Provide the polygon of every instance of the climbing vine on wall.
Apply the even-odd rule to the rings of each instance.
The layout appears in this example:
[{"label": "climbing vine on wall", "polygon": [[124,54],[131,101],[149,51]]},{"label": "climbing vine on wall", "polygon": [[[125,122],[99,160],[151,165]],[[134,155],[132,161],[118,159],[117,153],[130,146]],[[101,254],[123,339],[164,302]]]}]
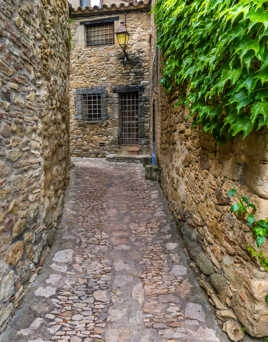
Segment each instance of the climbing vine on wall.
[{"label": "climbing vine on wall", "polygon": [[158,34],[158,44],[162,51],[164,59],[163,77],[161,81],[169,93],[176,89],[185,89],[184,95],[177,102],[188,105],[195,124],[199,124],[205,132],[209,132],[219,141],[224,141],[239,134],[245,137],[253,131],[268,127],[268,1],[261,0],[157,0],[155,6],[155,18]]}]

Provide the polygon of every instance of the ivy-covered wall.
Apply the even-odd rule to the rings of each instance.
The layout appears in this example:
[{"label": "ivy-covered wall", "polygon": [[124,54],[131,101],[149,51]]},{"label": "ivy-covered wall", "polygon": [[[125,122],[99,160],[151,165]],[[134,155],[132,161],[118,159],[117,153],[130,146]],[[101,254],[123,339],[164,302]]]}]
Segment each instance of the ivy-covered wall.
[{"label": "ivy-covered wall", "polygon": [[228,190],[235,188],[257,206],[256,219],[264,219],[268,218],[268,160],[267,55],[267,30],[268,26],[267,1],[258,0],[222,1],[212,0],[206,1],[196,0],[192,1],[158,0],[155,7],[155,19],[158,32],[158,43],[162,56],[162,66],[161,85],[154,90],[159,103],[157,117],[160,126],[157,132],[158,137],[156,150],[161,170],[161,185],[168,200],[169,206],[178,222],[189,253],[200,272],[200,283],[209,295],[224,329],[233,340],[240,340],[244,331],[255,337],[268,337],[268,305],[265,300],[268,290],[268,274],[256,256],[252,256],[249,246],[253,246],[257,253],[262,252],[264,258],[268,258],[268,245],[267,241],[258,248],[251,228],[242,220],[229,211],[234,200],[227,197]]},{"label": "ivy-covered wall", "polygon": [[268,15],[268,0],[196,0],[192,1],[182,0],[158,0],[155,6],[155,16],[158,33],[158,43],[165,59],[162,83],[169,93],[177,87],[183,88],[177,103],[187,104],[195,124],[199,124],[205,132],[209,132],[219,141],[226,141],[233,136],[242,135],[246,137],[253,131],[268,127],[268,47],[267,43]]},{"label": "ivy-covered wall", "polygon": [[191,123],[184,121],[189,112],[185,107],[181,106],[175,110],[173,106],[175,101],[162,90],[161,95],[161,140],[159,160],[162,172],[161,177],[161,185],[168,200],[170,209],[179,223],[188,250],[201,272],[201,285],[205,288],[217,311],[217,315],[223,323],[236,320],[241,323],[240,330],[243,326],[250,335],[259,337],[268,335],[268,304],[264,301],[268,291],[268,274],[250,254],[248,250],[248,245],[254,246],[256,250],[263,251],[265,257],[268,258],[268,242],[258,249],[250,228],[237,219],[230,211],[230,203],[226,193],[233,187],[238,190],[256,204],[258,218],[268,218],[268,135],[264,133],[250,135],[245,141],[238,139],[234,142],[219,147],[210,136],[204,134],[197,128],[192,128]]}]

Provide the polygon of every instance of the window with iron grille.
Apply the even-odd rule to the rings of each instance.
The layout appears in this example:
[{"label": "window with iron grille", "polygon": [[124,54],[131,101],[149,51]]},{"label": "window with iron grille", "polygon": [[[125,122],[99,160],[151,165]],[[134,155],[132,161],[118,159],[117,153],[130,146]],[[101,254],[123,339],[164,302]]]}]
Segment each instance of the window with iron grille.
[{"label": "window with iron grille", "polygon": [[139,96],[138,92],[131,92],[127,93],[119,93],[120,103],[120,128],[119,143],[123,145],[129,145],[138,144],[139,140],[139,127],[138,122],[139,100]]},{"label": "window with iron grille", "polygon": [[81,88],[76,90],[76,118],[82,120],[89,122],[98,122],[103,120],[107,118],[106,107],[106,100],[107,94],[104,88]]},{"label": "window with iron grille", "polygon": [[86,27],[86,42],[87,46],[111,45],[114,44],[114,23],[112,22],[106,22],[102,23],[98,23],[84,26]]},{"label": "window with iron grille", "polygon": [[102,119],[102,106],[101,95],[99,94],[83,94],[82,97],[82,105],[83,117],[88,121],[98,121]]}]

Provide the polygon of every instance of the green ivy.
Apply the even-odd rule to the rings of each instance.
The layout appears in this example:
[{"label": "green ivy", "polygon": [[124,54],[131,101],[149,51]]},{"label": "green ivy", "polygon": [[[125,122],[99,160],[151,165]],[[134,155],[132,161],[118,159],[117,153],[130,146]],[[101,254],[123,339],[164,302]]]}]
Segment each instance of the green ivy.
[{"label": "green ivy", "polygon": [[[232,204],[230,209],[231,213],[233,213],[240,219],[244,220],[244,222],[247,226],[251,228],[253,235],[255,238],[257,247],[261,247],[261,245],[265,242],[268,235],[268,218],[264,220],[255,220],[256,205],[252,204],[247,197],[242,195],[238,193],[236,189],[230,189],[227,194],[229,198],[234,197],[239,201]],[[257,258],[261,266],[268,272],[268,258],[264,256],[263,252],[259,252],[253,247],[249,245],[248,250],[253,258]],[[265,300],[268,304],[268,293],[265,297]]]},{"label": "green ivy", "polygon": [[188,105],[195,124],[199,124],[205,132],[211,133],[217,141],[224,141],[239,134],[246,138],[252,131],[268,127],[268,49],[267,45],[268,35],[268,0],[157,0],[154,9],[158,35],[158,44],[162,51],[164,58],[163,76],[161,82],[168,92],[178,89],[185,89],[185,93],[180,96],[178,103]]}]

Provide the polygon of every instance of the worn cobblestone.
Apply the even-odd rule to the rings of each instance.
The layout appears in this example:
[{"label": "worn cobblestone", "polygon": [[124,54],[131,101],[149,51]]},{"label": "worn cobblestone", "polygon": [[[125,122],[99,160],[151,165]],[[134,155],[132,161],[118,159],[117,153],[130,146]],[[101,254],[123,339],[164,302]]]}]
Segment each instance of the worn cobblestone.
[{"label": "worn cobblestone", "polygon": [[21,308],[15,316],[9,328],[0,341],[33,342],[99,342],[103,341],[110,342],[223,342],[228,340],[218,327],[214,314],[192,273],[182,244],[177,234],[175,226],[168,214],[156,184],[145,180],[142,166],[136,164],[112,163],[98,159],[74,159],[75,167],[72,172],[71,183],[60,228],[56,236],[51,255],[30,289]]}]

